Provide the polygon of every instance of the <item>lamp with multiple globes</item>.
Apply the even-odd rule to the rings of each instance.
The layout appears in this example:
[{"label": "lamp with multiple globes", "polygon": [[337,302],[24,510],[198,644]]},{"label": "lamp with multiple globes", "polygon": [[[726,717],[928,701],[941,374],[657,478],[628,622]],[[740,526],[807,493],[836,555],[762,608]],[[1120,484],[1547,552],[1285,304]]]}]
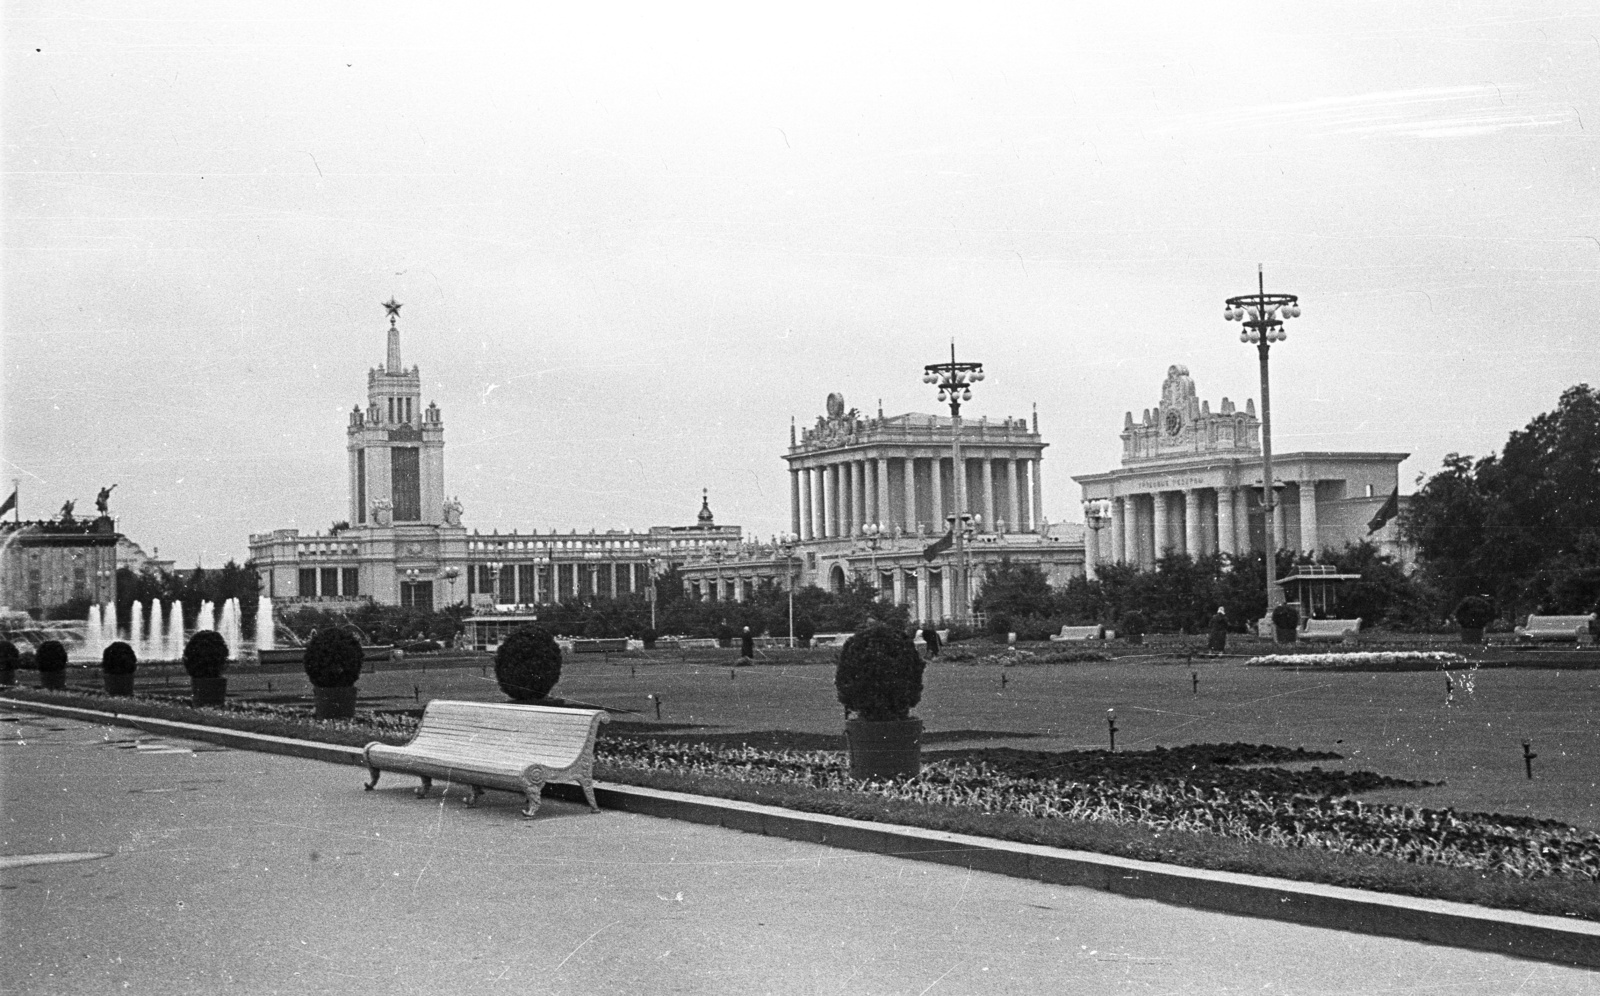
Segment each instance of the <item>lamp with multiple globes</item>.
[{"label": "lamp with multiple globes", "polygon": [[[952,341],[949,361],[925,365],[923,383],[938,386],[938,401],[950,405],[952,421],[952,441],[951,448],[955,514],[965,516],[966,510],[965,472],[961,454],[961,429],[960,404],[972,398],[971,386],[985,379],[982,364],[974,362],[957,362],[954,343]],[[968,617],[966,541],[970,531],[963,529],[953,529],[956,574],[954,603],[950,608],[955,623],[964,625]]]}]

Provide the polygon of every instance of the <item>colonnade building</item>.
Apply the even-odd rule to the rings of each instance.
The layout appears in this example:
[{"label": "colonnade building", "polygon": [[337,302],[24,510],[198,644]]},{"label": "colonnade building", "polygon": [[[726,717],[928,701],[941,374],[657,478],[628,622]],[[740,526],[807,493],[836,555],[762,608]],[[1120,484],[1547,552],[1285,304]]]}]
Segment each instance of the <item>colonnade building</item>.
[{"label": "colonnade building", "polygon": [[350,411],[346,432],[348,460],[348,519],[341,529],[304,535],[298,529],[280,529],[250,536],[250,556],[262,580],[262,590],[281,606],[308,604],[340,610],[369,602],[432,609],[463,601],[477,608],[510,611],[582,597],[644,595],[656,573],[712,551],[730,555],[740,547],[741,528],[715,524],[706,498],[693,525],[652,527],[647,530],[471,532],[463,525],[462,503],[445,495],[443,412],[432,402],[423,408],[419,367],[403,367],[397,321],[400,305],[390,301],[386,362],[367,373],[368,404]]},{"label": "colonnade building", "polygon": [[[741,601],[755,584],[767,579],[781,586],[814,584],[838,592],[853,578],[867,579],[920,622],[941,622],[953,617],[956,599],[953,549],[926,559],[924,551],[948,530],[948,517],[956,514],[952,418],[928,414],[864,417],[837,394],[828,395],[825,411],[809,429],[791,428],[787,460],[790,478],[790,527],[796,541],[787,548],[778,542],[746,545],[736,557],[714,554],[689,561],[681,570],[692,595]],[[979,591],[986,568],[1004,558],[1038,565],[1056,585],[1083,571],[1084,554],[1081,527],[1046,524],[1039,464],[1047,445],[1039,435],[1036,412],[1030,425],[1028,418],[963,419],[961,439],[967,510],[979,516],[969,545],[968,602]]]},{"label": "colonnade building", "polygon": [[[1267,544],[1259,420],[1252,400],[1241,411],[1225,397],[1216,411],[1198,398],[1187,367],[1170,366],[1158,405],[1136,421],[1131,411],[1124,416],[1122,467],[1108,472],[1073,477],[1081,485],[1087,523],[1086,558],[1091,575],[1096,564],[1115,563],[1151,568],[1164,554],[1247,554],[1264,550]],[[1398,466],[1410,454],[1390,452],[1309,452],[1274,454],[1275,527],[1279,548],[1314,555],[1366,539],[1404,560],[1396,523],[1391,519],[1373,531],[1368,525],[1398,490]]]}]

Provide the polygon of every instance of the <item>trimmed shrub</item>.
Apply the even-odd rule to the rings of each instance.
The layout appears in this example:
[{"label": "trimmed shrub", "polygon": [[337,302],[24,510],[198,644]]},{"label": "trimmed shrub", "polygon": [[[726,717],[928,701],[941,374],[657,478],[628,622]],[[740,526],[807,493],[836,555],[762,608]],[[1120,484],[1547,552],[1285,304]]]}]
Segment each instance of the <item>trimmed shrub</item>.
[{"label": "trimmed shrub", "polygon": [[816,623],[809,615],[799,614],[795,616],[793,629],[795,639],[800,647],[808,647],[816,632]]},{"label": "trimmed shrub", "polygon": [[306,646],[303,663],[305,672],[313,686],[321,688],[346,688],[355,685],[361,673],[365,652],[356,637],[344,630],[330,627],[318,631]]},{"label": "trimmed shrub", "polygon": [[1480,596],[1473,595],[1463,598],[1454,611],[1453,615],[1458,625],[1464,629],[1483,630],[1495,617],[1494,607],[1487,598]]},{"label": "trimmed shrub", "polygon": [[910,637],[900,630],[881,623],[872,623],[850,637],[841,650],[836,668],[835,683],[838,700],[859,718],[874,721],[909,719],[909,710],[919,703],[923,687],[922,678],[925,664]]},{"label": "trimmed shrub", "polygon": [[643,644],[645,649],[654,649],[659,636],[658,632],[654,629],[646,627],[639,634],[639,638]]},{"label": "trimmed shrub", "polygon": [[496,653],[495,670],[497,681],[503,692],[515,702],[536,701],[546,698],[558,681],[561,673],[561,650],[551,633],[542,627],[524,626],[511,633],[500,645]]},{"label": "trimmed shrub", "polygon": [[135,651],[128,643],[121,641],[114,641],[103,650],[101,666],[104,672],[111,675],[130,675],[135,673],[138,661]]},{"label": "trimmed shrub", "polygon": [[212,630],[201,630],[192,636],[185,647],[183,654],[183,666],[191,678],[219,678],[227,665],[229,649],[221,634]]},{"label": "trimmed shrub", "polygon": [[1118,634],[1127,637],[1140,637],[1146,633],[1148,625],[1146,618],[1141,612],[1135,610],[1124,613],[1114,628]]},{"label": "trimmed shrub", "polygon": [[997,612],[988,616],[986,630],[989,635],[1004,639],[1013,629],[1013,620],[1009,614],[1002,612]]},{"label": "trimmed shrub", "polygon": [[47,640],[40,644],[36,652],[36,666],[38,671],[42,673],[64,672],[67,668],[68,658],[67,652],[63,644],[56,640]]},{"label": "trimmed shrub", "polygon": [[14,643],[8,640],[0,640],[0,670],[14,670],[19,667],[21,654]]},{"label": "trimmed shrub", "polygon": [[1300,619],[1299,609],[1291,603],[1283,603],[1272,610],[1271,619],[1274,627],[1281,630],[1298,630]]}]

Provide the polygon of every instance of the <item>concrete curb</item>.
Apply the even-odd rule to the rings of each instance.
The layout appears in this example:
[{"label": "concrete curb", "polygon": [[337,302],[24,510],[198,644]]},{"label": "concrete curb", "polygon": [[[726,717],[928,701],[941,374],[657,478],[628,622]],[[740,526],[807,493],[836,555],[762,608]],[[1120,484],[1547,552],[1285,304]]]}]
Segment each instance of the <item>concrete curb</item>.
[{"label": "concrete curb", "polygon": [[[950,865],[1060,885],[1079,886],[1187,907],[1492,952],[1567,965],[1600,968],[1600,923],[1250,875],[1206,870],[790,810],[776,807],[611,783],[596,783],[596,799],[606,808],[877,854]],[[130,727],[229,746],[354,765],[363,763],[360,749],[149,718],[1,698],[0,705],[25,711]],[[546,790],[554,796],[582,801],[576,786],[551,786]]]}]

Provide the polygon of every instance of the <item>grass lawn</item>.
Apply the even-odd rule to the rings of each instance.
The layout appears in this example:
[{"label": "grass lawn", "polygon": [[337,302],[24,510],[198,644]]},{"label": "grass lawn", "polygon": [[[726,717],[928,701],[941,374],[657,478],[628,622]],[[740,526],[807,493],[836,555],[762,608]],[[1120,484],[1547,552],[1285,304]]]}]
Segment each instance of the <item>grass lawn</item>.
[{"label": "grass lawn", "polygon": [[[1242,658],[1185,662],[1182,645],[1170,640],[1139,648],[1112,645],[1120,657],[1110,662],[1011,666],[931,663],[919,714],[930,733],[928,748],[1009,746],[1041,751],[1106,747],[1106,709],[1115,707],[1119,749],[1242,741],[1339,753],[1345,759],[1321,764],[1443,785],[1365,793],[1367,801],[1533,816],[1600,830],[1600,669],[1559,667],[1560,654],[1542,655],[1538,667],[1485,667],[1472,673],[1470,692],[1458,680],[1452,703],[1446,704],[1444,676],[1436,672],[1379,673],[1246,667]],[[648,729],[740,733],[782,730],[838,738],[844,718],[832,686],[833,649],[770,651],[753,667],[733,669],[737,651],[643,652],[614,655],[567,655],[555,694],[612,709],[617,720]],[[360,681],[362,709],[406,709],[438,697],[503,701],[488,655],[384,662]],[[310,685],[298,668],[266,673],[247,666],[229,670],[230,696],[299,703],[309,699]],[[140,667],[140,692],[186,689],[187,678],[173,667]],[[1535,778],[1525,777],[1521,743],[1533,741]],[[97,683],[97,672],[75,670],[68,680],[87,687]],[[1234,640],[1243,653],[1272,652],[1269,644]],[[649,694],[661,696],[660,726]],[[1430,649],[1461,649],[1442,641]]]}]

